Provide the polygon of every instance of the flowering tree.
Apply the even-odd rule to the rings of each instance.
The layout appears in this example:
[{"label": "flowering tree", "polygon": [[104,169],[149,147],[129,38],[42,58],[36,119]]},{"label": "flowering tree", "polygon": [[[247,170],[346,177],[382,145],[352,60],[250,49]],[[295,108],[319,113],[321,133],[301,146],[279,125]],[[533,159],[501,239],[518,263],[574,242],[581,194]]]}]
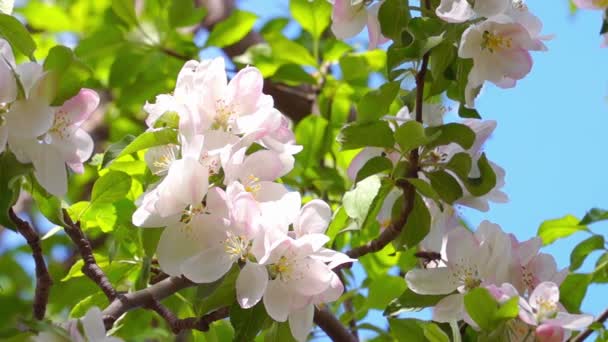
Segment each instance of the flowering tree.
[{"label": "flowering tree", "polygon": [[[474,103],[486,81],[504,89],[513,87],[532,70],[532,54],[548,50],[552,37],[543,32],[542,23],[521,0],[426,0],[410,5],[407,0],[288,0],[291,18],[275,18],[254,29],[256,15],[237,8],[233,1],[84,0],[48,1],[29,0],[13,13],[13,0],[0,2],[0,224],[22,236],[31,250],[35,266],[33,280],[14,260],[23,248],[3,251],[0,337],[13,340],[60,341],[181,340],[304,341],[323,334],[335,341],[357,341],[361,329],[376,331],[376,341],[548,341],[583,340],[593,334],[605,342],[608,311],[596,317],[579,312],[588,284],[608,282],[608,256],[604,237],[591,231],[593,223],[608,219],[608,212],[593,208],[580,220],[572,216],[543,222],[536,235],[523,242],[493,222],[484,221],[477,227],[469,227],[457,209],[463,205],[484,212],[509,198],[502,190],[506,172],[482,150],[498,123],[482,119]],[[592,235],[572,249],[570,267],[559,270],[553,257],[541,251],[542,247],[582,230]],[[603,250],[593,273],[575,273],[591,252]],[[368,49],[357,49],[343,41],[367,30]],[[573,1],[580,8],[606,10],[608,1]],[[410,318],[407,311],[431,308],[430,321]],[[385,318],[374,323],[361,323],[370,310],[383,310]],[[200,58],[211,46],[222,49],[219,58]],[[459,120],[444,120],[449,107],[457,108]],[[299,29],[288,37],[283,32],[294,20]],[[372,77],[383,81],[372,88]]]}]

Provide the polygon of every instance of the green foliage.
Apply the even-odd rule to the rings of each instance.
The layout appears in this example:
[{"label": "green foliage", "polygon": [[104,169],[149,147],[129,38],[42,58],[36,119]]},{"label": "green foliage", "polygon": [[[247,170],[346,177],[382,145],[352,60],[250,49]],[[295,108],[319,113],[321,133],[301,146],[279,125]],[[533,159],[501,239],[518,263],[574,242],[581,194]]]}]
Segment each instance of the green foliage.
[{"label": "green foliage", "polygon": [[412,210],[408,216],[406,223],[400,235],[393,243],[398,249],[403,247],[412,248],[422,241],[430,231],[431,217],[425,202],[420,195],[416,193],[414,199]]},{"label": "green foliage", "polygon": [[588,225],[601,221],[608,220],[608,211],[602,209],[596,208],[594,208],[589,211],[586,214],[580,222],[579,224],[582,225]]},{"label": "green foliage", "polygon": [[402,32],[407,25],[411,17],[409,10],[409,1],[395,0],[386,0],[380,7],[378,15],[381,27],[381,31],[383,35],[397,41],[401,39]]},{"label": "green foliage", "polygon": [[22,181],[22,176],[26,175],[31,170],[31,166],[19,163],[13,154],[8,151],[5,151],[0,154],[0,225],[10,228],[14,228],[13,222],[9,219],[8,214],[9,209],[14,205],[17,200]]},{"label": "green foliage", "polygon": [[399,83],[395,82],[389,82],[382,85],[378,90],[373,90],[364,95],[364,96],[358,104],[357,109],[358,109],[357,114],[358,121],[363,122],[368,122],[377,120],[387,114],[391,104],[399,92]]},{"label": "green foliage", "polygon": [[371,176],[359,182],[358,181],[356,188],[348,192],[344,196],[343,201],[344,208],[348,216],[362,223],[366,218],[374,199],[378,193],[381,187],[381,179],[377,176]]},{"label": "green foliage", "polygon": [[33,54],[36,49],[36,44],[24,26],[15,18],[9,15],[0,12],[0,36],[8,41],[14,49],[20,52],[32,60],[34,60]]},{"label": "green foliage", "polygon": [[600,235],[595,235],[578,244],[572,251],[570,257],[570,270],[573,271],[577,270],[583,263],[589,254],[597,250],[603,250],[605,242],[604,237]]},{"label": "green foliage", "polygon": [[395,140],[393,137],[393,133],[386,121],[378,120],[376,121],[361,123],[357,122],[345,125],[340,132],[338,140],[341,144],[342,150],[348,150],[371,146],[372,147],[381,147],[389,149],[393,148],[395,144]]},{"label": "green foliage", "polygon": [[117,16],[123,21],[127,24],[131,26],[137,26],[138,22],[137,17],[135,12],[134,1],[132,0],[112,0],[112,6],[111,4],[112,9]]},{"label": "green foliage", "polygon": [[390,302],[402,294],[406,288],[406,285],[402,277],[398,277],[386,275],[386,276],[379,278],[373,280],[369,286],[369,292],[367,304],[370,308],[379,309],[385,309]]},{"label": "green foliage", "polygon": [[431,183],[432,189],[440,196],[442,200],[449,204],[453,204],[457,200],[463,196],[463,192],[461,187],[457,180],[453,176],[446,172],[439,170],[441,171],[429,172],[425,174],[429,179]]},{"label": "green foliage", "polygon": [[209,46],[223,47],[228,46],[237,42],[250,32],[257,18],[257,16],[249,12],[237,10],[235,11],[225,20],[216,25],[211,32],[207,40],[206,45]]},{"label": "green foliage", "polygon": [[586,231],[587,229],[586,225],[581,225],[578,219],[572,215],[567,215],[562,218],[547,220],[542,223],[539,228],[537,234],[543,241],[543,245],[548,245],[559,239],[567,237],[579,231]]},{"label": "green foliage", "polygon": [[294,19],[301,25],[303,29],[310,33],[315,39],[319,39],[325,30],[330,25],[331,9],[332,9],[331,4],[324,0],[290,0],[289,4],[291,13]]},{"label": "green foliage", "polygon": [[428,144],[439,136],[438,132],[433,135],[429,136],[426,133],[424,128],[421,123],[414,121],[408,121],[398,127],[395,132],[395,140],[400,147],[402,153],[406,153],[421,146]]},{"label": "green foliage", "polygon": [[391,335],[398,341],[421,341],[444,342],[449,341],[449,337],[441,329],[438,325],[432,322],[413,319],[390,319],[389,322]]},{"label": "green foliage", "polygon": [[392,161],[387,158],[383,156],[378,156],[372,158],[365,163],[361,169],[357,173],[355,182],[359,182],[361,180],[373,175],[378,174],[385,171],[392,170],[393,166]]},{"label": "green foliage", "polygon": [[252,341],[262,328],[265,322],[269,319],[264,308],[264,304],[260,302],[255,306],[249,309],[242,309],[239,304],[235,302],[230,308],[230,321],[235,331],[234,341]]},{"label": "green foliage", "polygon": [[475,178],[469,177],[472,166],[471,156],[464,152],[454,155],[452,158],[445,167],[445,168],[454,172],[462,182],[469,193],[475,196],[482,196],[491,191],[496,185],[496,175],[493,170],[493,169],[485,155],[485,153],[480,156],[477,162],[477,166],[481,177]]},{"label": "green foliage", "polygon": [[575,313],[580,312],[580,306],[585,296],[588,287],[592,279],[592,275],[588,274],[570,273],[565,279],[560,286],[560,302],[565,307],[568,312]]},{"label": "green foliage", "polygon": [[90,77],[91,73],[89,69],[82,62],[77,59],[72,50],[64,46],[54,46],[49,52],[48,56],[45,60],[44,65],[44,69],[57,75],[55,79],[57,83],[57,90],[52,105],[60,105],[77,94],[83,86],[84,82]]},{"label": "green foliage", "polygon": [[496,329],[500,323],[517,317],[519,310],[518,302],[519,298],[515,297],[501,304],[497,303],[487,289],[483,288],[476,288],[464,295],[464,302],[467,312],[480,328],[486,331],[491,331]]},{"label": "green foliage", "polygon": [[451,143],[456,143],[466,150],[470,149],[473,145],[475,141],[475,134],[473,130],[464,124],[453,123],[449,123],[444,125],[426,128],[426,135],[431,136],[438,136],[426,148],[432,148],[436,146],[447,145]]},{"label": "green foliage", "polygon": [[200,7],[196,8],[193,1],[187,0],[172,0],[169,9],[169,22],[170,26],[176,28],[189,26],[198,24],[204,18],[207,13],[207,9],[204,7]]}]

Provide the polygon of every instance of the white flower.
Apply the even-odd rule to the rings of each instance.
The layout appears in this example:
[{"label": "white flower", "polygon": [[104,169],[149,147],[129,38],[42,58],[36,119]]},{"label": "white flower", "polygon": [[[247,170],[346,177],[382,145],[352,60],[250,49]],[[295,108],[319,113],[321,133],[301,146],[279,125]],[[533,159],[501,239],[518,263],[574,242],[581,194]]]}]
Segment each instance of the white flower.
[{"label": "white flower", "polygon": [[488,18],[499,14],[505,11],[510,4],[510,0],[478,0],[474,1],[464,0],[442,0],[436,11],[437,16],[447,22],[454,23],[461,23],[474,18],[476,16]]}]

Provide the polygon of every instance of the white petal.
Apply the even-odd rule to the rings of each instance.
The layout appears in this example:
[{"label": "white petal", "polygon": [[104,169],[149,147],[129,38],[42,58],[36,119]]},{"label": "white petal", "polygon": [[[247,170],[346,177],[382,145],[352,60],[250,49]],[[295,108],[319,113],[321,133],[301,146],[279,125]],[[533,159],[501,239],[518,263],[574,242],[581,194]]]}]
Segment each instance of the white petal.
[{"label": "white petal", "polygon": [[305,296],[311,296],[320,294],[330,286],[333,273],[325,264],[317,260],[307,258],[299,261],[297,266],[299,269],[295,271],[296,275],[290,280],[285,284],[299,293]]},{"label": "white petal", "polygon": [[450,295],[440,300],[436,305],[433,310],[433,320],[439,322],[444,322],[457,321],[463,318],[465,312],[464,301],[464,295],[459,293],[457,294]]},{"label": "white petal", "polygon": [[327,203],[321,200],[316,199],[311,201],[302,207],[299,217],[294,223],[294,229],[296,233],[296,236],[301,236],[305,234],[312,234],[316,233],[321,234],[325,233],[332,216],[331,209]]},{"label": "white petal", "polygon": [[234,262],[234,260],[231,255],[226,252],[223,244],[218,243],[217,246],[211,247],[185,261],[181,266],[182,273],[190,280],[197,283],[210,283],[219,279],[229,271]]},{"label": "white petal", "polygon": [[530,296],[529,301],[531,307],[535,309],[539,309],[540,302],[556,303],[555,304],[559,302],[559,289],[557,285],[551,282],[542,282],[536,287]]},{"label": "white petal", "polygon": [[192,227],[180,222],[178,224],[165,228],[160,238],[156,251],[160,268],[166,273],[172,276],[178,276],[182,274],[181,265],[187,260],[201,251],[204,246],[200,230],[194,229]]},{"label": "white petal", "polygon": [[459,285],[451,280],[451,273],[452,271],[445,267],[441,268],[427,269],[415,269],[408,272],[405,278],[409,289],[419,294],[430,295],[449,294],[456,290]]},{"label": "white petal", "polygon": [[265,266],[250,262],[247,262],[241,271],[237,279],[236,284],[237,300],[242,308],[251,308],[259,302],[265,292],[268,282],[268,273]]},{"label": "white petal", "polygon": [[578,331],[586,329],[594,320],[593,316],[584,314],[571,314],[564,312],[558,312],[556,317],[557,318],[543,321],[544,324],[552,324],[560,326],[568,330],[576,330]]},{"label": "white petal", "polygon": [[285,322],[287,319],[289,314],[290,300],[290,293],[279,279],[269,281],[265,294],[263,298],[264,305],[269,316],[276,321],[281,322]]},{"label": "white petal", "polygon": [[292,335],[300,342],[307,340],[307,335],[311,332],[313,327],[314,309],[314,305],[310,304],[303,308],[290,313],[289,318],[289,324]]},{"label": "white petal", "polygon": [[84,330],[86,336],[88,340],[92,341],[96,341],[102,339],[106,337],[106,333],[102,317],[102,311],[97,307],[91,307],[87,312],[81,320]]},{"label": "white petal", "polygon": [[474,12],[470,5],[468,1],[464,0],[442,0],[436,11],[437,16],[447,22],[454,23],[460,23],[464,22],[468,20],[474,16]]}]

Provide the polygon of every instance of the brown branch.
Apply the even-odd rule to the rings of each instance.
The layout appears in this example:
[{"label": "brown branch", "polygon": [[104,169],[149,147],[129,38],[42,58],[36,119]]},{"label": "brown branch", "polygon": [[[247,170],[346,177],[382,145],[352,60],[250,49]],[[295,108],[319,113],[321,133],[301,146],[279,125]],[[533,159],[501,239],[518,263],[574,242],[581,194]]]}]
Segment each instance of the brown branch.
[{"label": "brown branch", "polygon": [[[388,227],[375,239],[362,246],[350,250],[346,254],[352,258],[357,258],[367,254],[377,252],[381,250],[400,235],[404,227],[413,208],[413,204],[415,197],[415,189],[409,182],[399,182],[398,185],[404,191],[404,206],[399,218]],[[427,52],[423,57],[421,67],[416,76],[416,101],[415,105],[416,121],[422,123],[422,119],[424,88],[430,53]],[[408,178],[416,178],[419,170],[419,152],[417,148],[410,152],[409,158],[410,166],[406,176]]]},{"label": "brown branch", "polygon": [[208,331],[211,323],[229,317],[229,307],[224,307],[198,318],[191,318],[181,319],[177,318],[175,314],[157,300],[152,300],[152,302],[146,307],[154,311],[164,319],[170,327],[173,333],[177,335],[184,330],[191,330]]},{"label": "brown branch", "polygon": [[331,312],[326,309],[319,309],[315,308],[314,318],[314,322],[323,330],[332,341],[347,342],[358,342],[357,338],[349,332],[346,328]]},{"label": "brown branch", "polygon": [[147,288],[135,292],[118,295],[103,311],[102,315],[104,319],[104,323],[107,329],[111,328],[116,320],[125,313],[131,310],[142,307],[149,307],[155,300],[159,301],[183,289],[197,285],[183,277],[169,277]]},{"label": "brown branch", "polygon": [[10,208],[8,213],[11,220],[15,225],[17,230],[26,240],[32,251],[32,255],[35,263],[36,281],[36,286],[33,304],[33,315],[38,320],[44,319],[46,308],[50,293],[50,289],[53,283],[47,268],[40,243],[40,239],[39,235],[33,227],[27,222],[21,219],[17,216],[12,208]]},{"label": "brown branch", "polygon": [[98,266],[94,256],[91,244],[83,232],[80,226],[80,223],[74,223],[65,209],[63,209],[63,218],[66,225],[64,228],[66,233],[77,247],[80,254],[84,262],[82,269],[82,272],[88,277],[95,282],[104,293],[110,302],[116,298],[117,293],[102,269]]},{"label": "brown branch", "polygon": [[[594,330],[590,328],[588,328],[580,334],[576,336],[576,337],[571,340],[574,342],[582,342],[594,332]],[[599,323],[603,325],[608,319],[608,309],[607,309],[596,319],[595,323]]]}]

